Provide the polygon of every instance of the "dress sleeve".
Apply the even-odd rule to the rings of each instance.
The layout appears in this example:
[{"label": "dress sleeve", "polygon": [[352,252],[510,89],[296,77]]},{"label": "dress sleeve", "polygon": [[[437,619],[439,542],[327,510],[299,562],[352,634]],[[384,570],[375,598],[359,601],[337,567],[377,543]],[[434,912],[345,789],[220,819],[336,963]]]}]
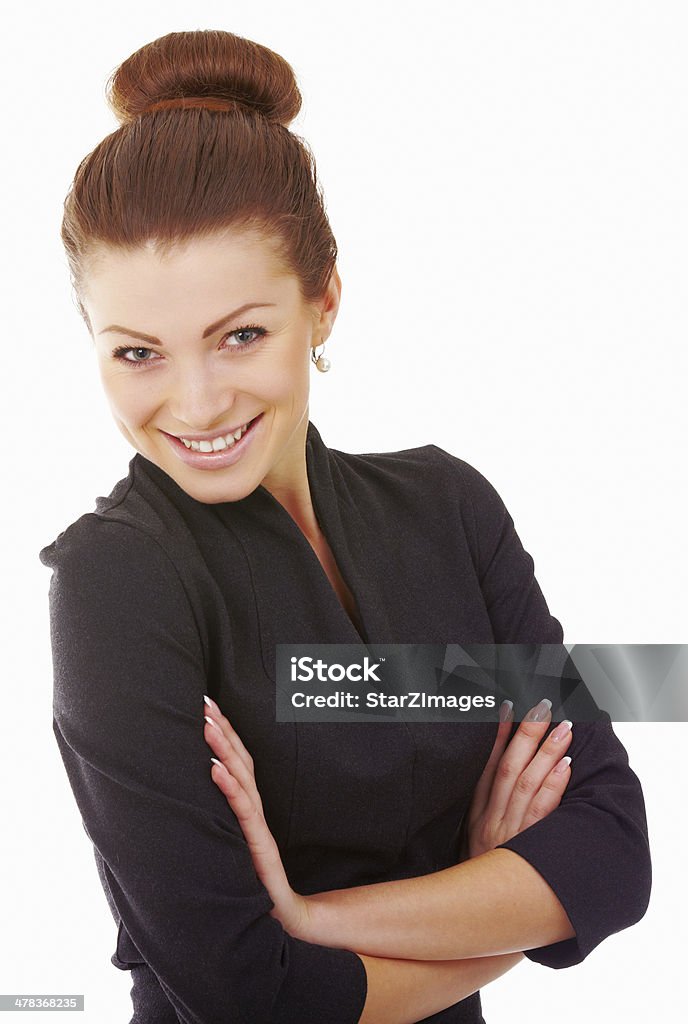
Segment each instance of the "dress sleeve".
[{"label": "dress sleeve", "polygon": [[[577,721],[571,712],[573,738],[566,753],[572,758],[570,779],[559,806],[546,817],[497,847],[514,851],[529,862],[549,884],[565,910],[577,935],[561,942],[524,951],[527,958],[552,968],[565,968],[581,962],[605,938],[640,921],[649,905],[652,873],[644,798],[639,780],[629,765],[627,751],[613,731],[609,714],[599,710],[582,680],[576,687],[578,707],[592,706],[598,713],[584,716],[598,720]],[[476,523],[481,584],[497,644],[559,644],[564,639],[560,623],[552,617],[533,573],[534,563],[517,536],[512,519],[493,486],[471,466],[468,471]],[[554,683],[551,692],[541,694],[552,699],[554,713],[564,700],[561,683]]]},{"label": "dress sleeve", "polygon": [[570,779],[559,806],[547,816],[497,847],[514,851],[530,863],[551,887],[567,914],[575,931],[575,937],[553,944],[524,951],[527,958],[552,968],[565,968],[581,962],[605,938],[638,922],[644,915],[649,903],[652,873],[644,799],[639,779],[630,767],[626,750],[612,729],[610,716],[603,711],[598,721],[574,722],[572,740],[567,752],[572,758]]},{"label": "dress sleeve", "polygon": [[495,642],[504,644],[517,643],[559,644],[563,642],[563,630],[560,622],[551,614],[534,574],[534,560],[524,548],[516,531],[512,517],[494,486],[477,469],[463,462],[463,475],[471,501],[478,576],[495,637]]},{"label": "dress sleeve", "polygon": [[186,592],[172,560],[154,538],[125,523],[86,517],[78,521],[39,557],[53,568],[49,596],[54,678],[54,732],[85,829],[103,860],[103,871],[124,927],[184,1024],[246,1024],[259,1021],[292,1024],[318,1020],[346,1024],[360,1020],[368,983],[363,962],[355,952],[308,943],[289,935],[269,912],[274,904],[257,874],[236,816],[211,777],[211,751],[204,739],[204,693],[208,692],[200,636]]}]

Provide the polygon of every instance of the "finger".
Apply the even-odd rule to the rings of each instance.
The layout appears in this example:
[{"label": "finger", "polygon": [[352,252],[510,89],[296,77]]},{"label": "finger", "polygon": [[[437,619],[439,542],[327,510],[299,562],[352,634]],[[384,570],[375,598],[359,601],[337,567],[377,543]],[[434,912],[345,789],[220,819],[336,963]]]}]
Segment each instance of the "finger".
[{"label": "finger", "polygon": [[[551,701],[546,699],[529,711],[520,724],[518,729],[509,743],[496,768],[494,779],[485,813],[491,820],[503,820],[516,782],[537,751],[539,744],[546,732],[551,719]],[[541,721],[534,720],[532,716],[536,714],[545,716]]]},{"label": "finger", "polygon": [[513,705],[511,701],[504,701],[500,712],[507,704],[508,708],[508,717],[499,724],[494,744],[479,780],[474,789],[470,808],[469,823],[480,815],[486,806],[488,801],[498,763],[508,743],[513,723]]},{"label": "finger", "polygon": [[206,714],[214,720],[220,727],[229,740],[234,746],[248,769],[253,770],[254,764],[253,760],[238,734],[227,718],[223,714],[217,704],[209,698],[206,701]]},{"label": "finger", "polygon": [[246,765],[226,733],[215,720],[206,715],[206,723],[204,729],[204,737],[214,753],[257,805],[262,806],[253,770]]},{"label": "finger", "polygon": [[562,758],[546,776],[539,790],[533,798],[524,816],[520,831],[541,820],[558,807],[571,777],[570,758]]},{"label": "finger", "polygon": [[247,792],[222,762],[216,759],[211,769],[211,777],[231,805],[240,823],[247,820],[254,806]]},{"label": "finger", "polygon": [[238,820],[249,849],[257,873],[268,889],[276,892],[278,887],[287,880],[277,845],[263,815],[244,788],[225,766],[214,763],[211,772],[212,778],[226,797]]},{"label": "finger", "polygon": [[250,848],[254,863],[260,862],[262,869],[274,869],[276,859],[282,864],[275,841],[262,813],[257,807],[241,783],[229,772],[225,766],[214,763],[211,772],[214,781],[223,793],[242,827],[244,837]]},{"label": "finger", "polygon": [[530,804],[555,766],[565,754],[572,740],[571,722],[565,720],[557,725],[545,740],[538,751],[516,781],[503,820],[505,828],[513,834],[525,827],[523,823]]},{"label": "finger", "polygon": [[237,780],[250,797],[262,811],[262,801],[256,783],[253,769],[246,766],[245,762],[225,733],[215,720],[206,715],[206,722],[204,728],[204,735],[205,739],[217,757]]}]

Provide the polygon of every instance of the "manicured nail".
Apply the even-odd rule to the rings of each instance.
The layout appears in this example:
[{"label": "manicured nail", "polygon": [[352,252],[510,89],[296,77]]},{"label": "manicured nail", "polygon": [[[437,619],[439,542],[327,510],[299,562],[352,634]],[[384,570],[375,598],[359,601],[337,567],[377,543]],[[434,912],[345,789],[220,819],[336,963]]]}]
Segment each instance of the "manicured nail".
[{"label": "manicured nail", "polygon": [[204,693],[203,697],[204,701],[211,709],[215,706],[213,701],[206,695]]},{"label": "manicured nail", "polygon": [[204,716],[206,722],[208,723],[216,729],[219,729],[219,726],[215,723],[213,719],[207,715]]},{"label": "manicured nail", "polygon": [[551,734],[551,739],[555,741],[559,741],[567,735],[572,726],[572,722],[568,720],[564,720],[559,724]]},{"label": "manicured nail", "polygon": [[502,722],[507,721],[513,717],[513,702],[509,700],[504,700],[500,706],[499,717],[499,721]]},{"label": "manicured nail", "polygon": [[522,721],[535,722],[541,722],[545,720],[552,707],[552,703],[550,699],[545,698],[535,707],[528,712]]},{"label": "manicured nail", "polygon": [[554,773],[563,773],[571,762],[571,756],[565,756],[556,766],[554,769]]},{"label": "manicured nail", "polygon": [[213,757],[211,757],[210,760],[216,764],[221,766],[223,764],[217,758]]}]

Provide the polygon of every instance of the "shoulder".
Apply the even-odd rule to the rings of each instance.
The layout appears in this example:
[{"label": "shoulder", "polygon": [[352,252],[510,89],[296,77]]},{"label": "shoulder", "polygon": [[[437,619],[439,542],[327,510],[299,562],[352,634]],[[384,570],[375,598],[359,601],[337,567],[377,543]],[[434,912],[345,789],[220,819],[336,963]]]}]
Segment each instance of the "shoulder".
[{"label": "shoulder", "polygon": [[448,487],[465,502],[470,502],[473,511],[480,516],[503,516],[506,512],[504,503],[495,486],[483,473],[470,463],[435,445],[430,445],[437,472]]},{"label": "shoulder", "polygon": [[[41,561],[52,569],[48,597],[54,663],[56,670],[54,705],[62,714],[97,691],[107,703],[110,690],[99,681],[117,678],[117,693],[123,694],[127,685],[121,681],[129,672],[132,686],[139,686],[143,669],[152,677],[153,663],[173,653],[188,666],[204,665],[208,656],[208,633],[203,606],[199,605],[182,563],[174,557],[159,535],[139,523],[97,512],[83,514],[40,552]],[[117,669],[126,662],[127,673]]]},{"label": "shoulder", "polygon": [[434,505],[448,503],[453,508],[463,508],[469,514],[501,516],[505,512],[503,502],[495,487],[486,476],[470,463],[434,444],[388,452],[352,454],[330,449],[332,455],[345,474],[362,482],[372,483],[401,497],[415,497],[420,501],[432,501]]},{"label": "shoulder", "polygon": [[179,541],[173,515],[163,507],[164,495],[157,496],[137,475],[135,461],[131,461],[129,475],[117,483],[109,495],[96,498],[96,510],[82,514],[39,551],[40,562],[52,570],[49,593],[51,609],[58,622],[92,622],[95,628],[128,629],[126,615],[147,615],[154,609],[157,616],[178,620],[189,616],[190,606],[194,606],[194,575],[187,570],[190,560],[188,543]]},{"label": "shoulder", "polygon": [[131,460],[127,476],[118,481],[107,496],[98,496],[95,500],[95,510],[83,514],[61,531],[52,542],[44,546],[39,552],[39,560],[51,569],[82,566],[83,571],[96,571],[105,567],[125,566],[139,574],[149,562],[175,561],[171,556],[169,519],[165,522],[164,495],[152,487],[141,472],[136,457]]},{"label": "shoulder", "polygon": [[149,468],[137,454],[130,462],[128,475],[116,484],[109,495],[97,498],[95,511],[84,513],[39,551],[40,562],[52,570],[49,593],[50,611],[59,637],[88,624],[93,635],[106,631],[112,635],[129,636],[154,618],[158,631],[168,629],[197,651],[200,642],[204,659],[210,657],[213,636],[223,635],[224,611],[222,600],[198,541],[197,531],[203,532],[213,508],[194,501]]},{"label": "shoulder", "polygon": [[133,524],[94,513],[86,513],[64,530],[55,541],[40,553],[41,561],[52,569],[48,594],[50,617],[54,648],[64,659],[68,648],[73,659],[78,651],[84,664],[114,664],[115,653],[122,645],[133,651],[145,636],[151,643],[153,636],[174,636],[179,644],[198,652],[202,645],[202,638],[190,593],[178,566],[158,538]]},{"label": "shoulder", "polygon": [[482,576],[494,553],[513,526],[513,521],[498,491],[488,478],[472,464],[434,444],[390,452],[355,454],[333,452],[346,482],[346,491],[359,512],[364,508],[366,520],[372,529],[391,530],[406,546],[410,537],[417,536],[430,545],[454,545],[466,551],[477,573]]}]

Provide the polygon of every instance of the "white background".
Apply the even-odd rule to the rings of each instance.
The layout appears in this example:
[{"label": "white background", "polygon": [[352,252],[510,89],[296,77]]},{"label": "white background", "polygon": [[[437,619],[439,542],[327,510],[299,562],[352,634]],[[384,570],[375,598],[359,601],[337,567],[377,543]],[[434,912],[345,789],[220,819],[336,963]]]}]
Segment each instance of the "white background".
[{"label": "white background", "polygon": [[[73,303],[59,233],[62,203],[78,163],[116,124],[104,101],[104,84],[111,70],[140,45],[172,30],[222,27],[270,46],[292,63],[305,99],[293,128],[312,145],[340,255],[342,306],[326,351],[333,365],[329,375],[313,374],[311,418],[330,447],[367,453],[436,443],[474,465],[496,486],[510,510],[553,614],[564,624],[566,643],[679,643],[686,640],[686,346],[687,14],[683,2],[598,0],[316,4],[308,2],[166,3],[31,3],[5,16],[2,46],[3,351],[2,396],[4,512],[0,772],[3,836],[0,852],[0,993],[85,993],[83,1024],[123,1024],[130,1018],[129,976],[110,965],[116,934],[51,730],[52,683],[47,611],[48,573],[37,552],[125,475],[132,454],[104,403],[87,333]],[[687,1007],[683,978],[687,933],[684,723],[616,725],[646,794],[655,881],[650,908],[640,924],[607,940],[580,966],[559,972],[526,962],[482,991],[486,1023],[513,1022],[678,1020]]]}]

